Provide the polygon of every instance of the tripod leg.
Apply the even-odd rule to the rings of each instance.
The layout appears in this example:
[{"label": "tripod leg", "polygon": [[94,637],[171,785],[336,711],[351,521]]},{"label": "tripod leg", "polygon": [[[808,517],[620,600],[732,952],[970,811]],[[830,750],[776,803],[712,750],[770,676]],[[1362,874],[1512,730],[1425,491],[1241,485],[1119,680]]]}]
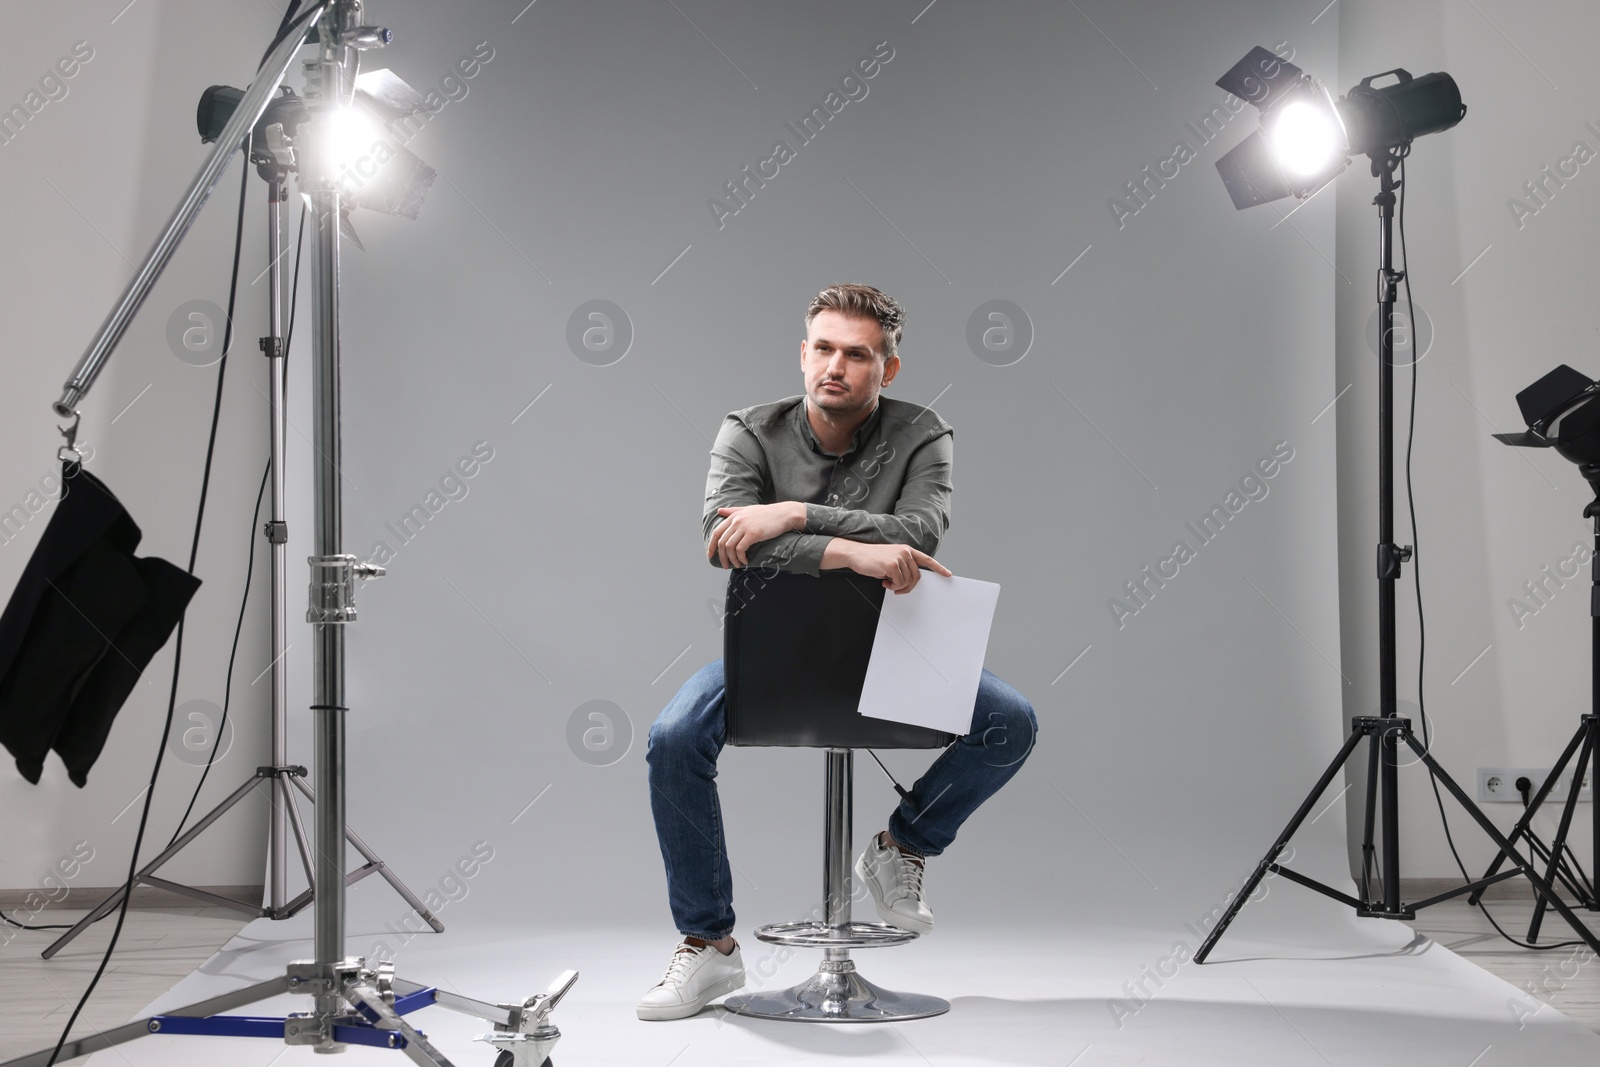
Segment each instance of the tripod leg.
[{"label": "tripod leg", "polygon": [[1569,844],[1563,844],[1563,880],[1579,903],[1593,910],[1597,908],[1595,890],[1593,884],[1585,873],[1576,855]]},{"label": "tripod leg", "polygon": [[[1513,846],[1527,830],[1535,814],[1546,798],[1571,757],[1584,738],[1585,730],[1582,726],[1572,738],[1550,774],[1532,799],[1507,838]],[[1506,857],[1501,852],[1485,873],[1484,878],[1492,877],[1500,868]],[[1468,905],[1476,905],[1481,898],[1482,892],[1481,888],[1468,896]]]},{"label": "tripod leg", "polygon": [[[1546,862],[1555,861],[1555,878],[1552,882],[1567,891],[1580,906],[1596,909],[1594,887],[1572,847],[1569,838],[1558,838],[1554,848],[1545,849],[1535,833],[1530,829],[1527,835],[1530,846],[1537,852],[1544,851],[1540,858]],[[1570,787],[1575,793],[1580,793],[1588,759],[1581,759],[1574,769]]]},{"label": "tripod leg", "polygon": [[[1565,802],[1557,833],[1552,843],[1551,855],[1545,880],[1553,883],[1557,875],[1563,850],[1577,802],[1582,778],[1582,767],[1588,762],[1592,738],[1586,736],[1578,765],[1579,772]],[[1546,901],[1542,898],[1536,902],[1528,934],[1528,940],[1535,943],[1542,925]]]},{"label": "tripod leg", "polygon": [[1232,899],[1222,917],[1209,933],[1194,958],[1196,963],[1203,963],[1221,937],[1309,813],[1316,802],[1326,790],[1363,736],[1371,736],[1353,729],[1344,745],[1328,766],[1269,851],[1256,867],[1242,888]]},{"label": "tripod leg", "polygon": [[286,806],[308,887],[285,904],[280,913],[281,918],[292,917],[311,904],[315,898],[316,886],[315,864],[312,860],[307,836],[298,807],[297,799],[286,783],[280,780],[285,796]]},{"label": "tripod leg", "polygon": [[452,1067],[451,1062],[429,1042],[427,1038],[415,1029],[371,988],[357,984],[349,984],[344,987],[344,998],[382,1029],[394,1029],[406,1039],[406,1045],[402,1050],[408,1058],[424,1067]]},{"label": "tripod leg", "polygon": [[[444,926],[418,898],[389,870],[384,862],[346,825],[345,830],[346,838],[416,912],[436,932],[443,932]],[[293,779],[295,785],[312,803],[316,802],[315,793],[309,785],[297,777]]]},{"label": "tripod leg", "polygon": [[[59,1061],[55,1059],[53,1048],[5,1061],[3,1067],[44,1067],[53,1062],[64,1062],[157,1033],[152,1029],[149,1017],[140,1019],[106,1030],[95,1030],[93,1034],[68,1040],[61,1049]],[[284,975],[165,1012],[167,1016],[203,1019],[242,1006],[283,994],[287,991],[287,980]]]},{"label": "tripod leg", "polygon": [[1381,753],[1380,776],[1382,796],[1382,864],[1380,874],[1383,891],[1384,910],[1390,914],[1399,914],[1402,909],[1400,894],[1399,812],[1398,787],[1398,739],[1392,731],[1375,735],[1375,742]]},{"label": "tripod leg", "polygon": [[351,845],[359,852],[413,909],[437,934],[444,931],[444,925],[408,888],[355,832],[347,827],[346,836]]},{"label": "tripod leg", "polygon": [[1536,890],[1561,916],[1591,949],[1600,954],[1600,940],[1558,896],[1548,882],[1523,860],[1514,847],[1460,787],[1421,745],[1408,730],[1404,735],[1407,742],[1432,773],[1446,788],[1462,807],[1510,860],[1525,869],[1525,874]]},{"label": "tripod leg", "polygon": [[295,798],[281,778],[278,783],[283,792],[285,805],[301,859],[308,885],[315,892],[315,872],[307,836]]},{"label": "tripod leg", "polygon": [[[1553,884],[1564,887],[1570,892],[1575,892],[1573,883],[1565,863],[1557,859],[1558,854],[1553,851],[1530,825],[1526,829],[1523,836],[1528,853],[1535,866],[1542,867],[1555,862]],[[1515,844],[1517,840],[1508,834],[1508,841]],[[1530,805],[1525,802],[1525,810]],[[1571,849],[1563,849],[1565,853]]]},{"label": "tripod leg", "polygon": [[119,906],[129,890],[128,886],[124,885],[102,901],[76,924],[41,953],[41,957],[45,959],[51,958],[92,924]]},{"label": "tripod leg", "polygon": [[149,874],[158,869],[258,785],[263,779],[259,774],[244,783],[209,813],[136,873],[131,882],[115,892],[41,953],[42,958],[49,959],[77,937],[91,924],[119,905],[128,892]]},{"label": "tripod leg", "polygon": [[[1591,797],[1596,789],[1600,789],[1600,714],[1587,716],[1586,723],[1591,740],[1590,751],[1590,766],[1587,778],[1591,788]],[[1600,881],[1600,817],[1591,812],[1592,847],[1591,852],[1591,869],[1595,871],[1595,878]],[[1590,908],[1600,910],[1600,892],[1591,884],[1587,903]],[[1581,788],[1582,778],[1574,787],[1574,793]],[[1600,810],[1600,805],[1595,805],[1596,810]]]},{"label": "tripod leg", "polygon": [[1374,899],[1372,891],[1372,877],[1375,867],[1374,839],[1377,804],[1377,791],[1379,776],[1379,752],[1376,743],[1369,746],[1365,794],[1364,825],[1361,858],[1361,872],[1360,895],[1363,902],[1370,902]]}]

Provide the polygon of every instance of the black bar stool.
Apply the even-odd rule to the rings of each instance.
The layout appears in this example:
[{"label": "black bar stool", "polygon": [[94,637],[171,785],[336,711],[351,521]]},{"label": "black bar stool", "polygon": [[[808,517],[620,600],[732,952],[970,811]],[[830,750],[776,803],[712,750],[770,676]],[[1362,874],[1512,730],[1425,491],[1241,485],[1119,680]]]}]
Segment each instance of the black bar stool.
[{"label": "black bar stool", "polygon": [[760,941],[824,950],[819,970],[807,981],[785,990],[729,996],[723,1006],[741,1015],[793,1021],[870,1022],[923,1018],[948,1012],[950,1003],[937,997],[885,990],[859,976],[849,950],[902,944],[919,936],[886,923],[851,920],[853,749],[858,748],[943,748],[956,739],[954,734],[858,715],[857,710],[886,589],[879,580],[840,569],[817,577],[745,567],[730,573],[724,629],[726,745],[825,748],[823,918],[769,924],[756,929]]}]

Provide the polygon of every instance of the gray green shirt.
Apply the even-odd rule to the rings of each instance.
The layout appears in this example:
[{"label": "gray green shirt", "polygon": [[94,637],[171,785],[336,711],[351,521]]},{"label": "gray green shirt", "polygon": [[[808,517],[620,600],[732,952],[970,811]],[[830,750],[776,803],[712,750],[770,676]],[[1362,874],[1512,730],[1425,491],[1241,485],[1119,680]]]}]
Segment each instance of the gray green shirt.
[{"label": "gray green shirt", "polygon": [[[712,447],[703,518],[703,545],[709,549],[711,534],[724,517],[717,514],[718,508],[793,500],[807,503],[804,529],[786,532],[748,549],[747,566],[819,575],[824,547],[833,536],[879,544],[907,544],[933,556],[949,525],[952,495],[953,427],[932,409],[880,395],[874,411],[855,432],[849,449],[842,456],[823,451],[808,420],[804,394],[728,413]],[[720,568],[720,560],[713,554],[709,563]]]}]

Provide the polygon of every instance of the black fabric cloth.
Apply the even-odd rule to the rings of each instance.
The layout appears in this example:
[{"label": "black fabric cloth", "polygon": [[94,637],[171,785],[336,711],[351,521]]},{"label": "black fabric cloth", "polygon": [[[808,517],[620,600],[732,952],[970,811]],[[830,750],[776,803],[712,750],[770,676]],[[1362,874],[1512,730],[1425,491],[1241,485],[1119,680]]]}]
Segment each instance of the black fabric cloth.
[{"label": "black fabric cloth", "polygon": [[144,670],[170,636],[201,581],[162,558],[133,556],[143,533],[103,482],[72,462],[63,467],[63,495],[0,620],[0,741],[14,756],[18,770],[31,784],[39,781],[47,754],[53,749],[62,759],[71,780],[81,788],[105,745],[115,717]]}]

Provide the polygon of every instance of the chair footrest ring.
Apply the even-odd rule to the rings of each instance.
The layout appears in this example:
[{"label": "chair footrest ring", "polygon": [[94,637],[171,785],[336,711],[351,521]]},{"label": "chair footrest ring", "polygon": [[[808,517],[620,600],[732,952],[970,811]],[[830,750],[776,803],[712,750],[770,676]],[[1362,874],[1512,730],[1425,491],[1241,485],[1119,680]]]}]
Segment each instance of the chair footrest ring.
[{"label": "chair footrest ring", "polygon": [[763,925],[755,930],[758,939],[772,943],[803,947],[826,948],[861,948],[882,947],[915,940],[920,935],[885,923],[852,921],[847,928],[833,927],[818,921],[796,921]]}]

